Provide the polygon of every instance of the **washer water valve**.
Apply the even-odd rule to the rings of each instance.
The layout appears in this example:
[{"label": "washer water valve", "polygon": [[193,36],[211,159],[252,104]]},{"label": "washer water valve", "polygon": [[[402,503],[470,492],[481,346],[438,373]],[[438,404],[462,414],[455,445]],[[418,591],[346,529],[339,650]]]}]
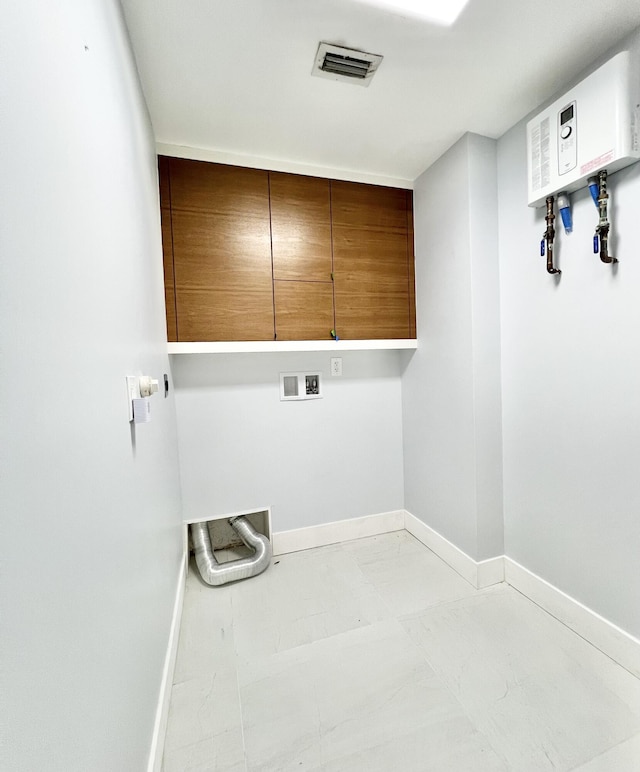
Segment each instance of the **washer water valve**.
[{"label": "washer water valve", "polygon": [[159,381],[148,376],[140,376],[139,381],[140,397],[149,397],[153,394],[158,392],[159,388]]}]

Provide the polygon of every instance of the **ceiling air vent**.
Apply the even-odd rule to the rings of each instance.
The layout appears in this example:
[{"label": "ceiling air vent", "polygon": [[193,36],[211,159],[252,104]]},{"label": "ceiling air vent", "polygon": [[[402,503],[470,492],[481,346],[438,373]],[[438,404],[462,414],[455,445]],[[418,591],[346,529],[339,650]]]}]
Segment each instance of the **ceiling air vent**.
[{"label": "ceiling air vent", "polygon": [[382,56],[321,42],[316,55],[312,72],[314,76],[346,81],[363,86],[368,86],[383,57]]}]

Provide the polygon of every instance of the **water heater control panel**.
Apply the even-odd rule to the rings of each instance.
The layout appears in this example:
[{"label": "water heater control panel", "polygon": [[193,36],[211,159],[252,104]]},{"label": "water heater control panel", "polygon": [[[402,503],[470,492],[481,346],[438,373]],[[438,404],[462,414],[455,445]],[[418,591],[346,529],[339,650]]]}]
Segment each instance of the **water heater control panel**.
[{"label": "water heater control panel", "polygon": [[563,175],[575,169],[577,162],[577,118],[576,101],[574,100],[558,112],[558,130],[557,134],[558,148],[558,174]]}]

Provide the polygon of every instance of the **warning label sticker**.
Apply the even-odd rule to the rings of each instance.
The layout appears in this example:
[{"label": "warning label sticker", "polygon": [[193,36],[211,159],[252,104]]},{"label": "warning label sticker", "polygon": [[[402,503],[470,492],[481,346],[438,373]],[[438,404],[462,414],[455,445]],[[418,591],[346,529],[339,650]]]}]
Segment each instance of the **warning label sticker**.
[{"label": "warning label sticker", "polygon": [[582,176],[603,166],[612,161],[614,157],[614,151],[611,150],[603,154],[580,166],[580,175]]}]

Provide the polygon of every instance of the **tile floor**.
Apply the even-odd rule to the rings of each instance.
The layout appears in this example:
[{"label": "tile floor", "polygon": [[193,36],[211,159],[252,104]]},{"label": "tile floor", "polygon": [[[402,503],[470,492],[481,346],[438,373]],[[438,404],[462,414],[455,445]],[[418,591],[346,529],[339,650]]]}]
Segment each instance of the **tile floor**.
[{"label": "tile floor", "polygon": [[640,768],[640,681],[506,584],[477,591],[407,532],[402,531],[274,558],[264,575],[216,589],[202,583],[193,564],[188,577],[165,749],[164,772],[283,772],[290,770],[389,772],[455,772],[569,770],[584,772],[637,772]]}]

